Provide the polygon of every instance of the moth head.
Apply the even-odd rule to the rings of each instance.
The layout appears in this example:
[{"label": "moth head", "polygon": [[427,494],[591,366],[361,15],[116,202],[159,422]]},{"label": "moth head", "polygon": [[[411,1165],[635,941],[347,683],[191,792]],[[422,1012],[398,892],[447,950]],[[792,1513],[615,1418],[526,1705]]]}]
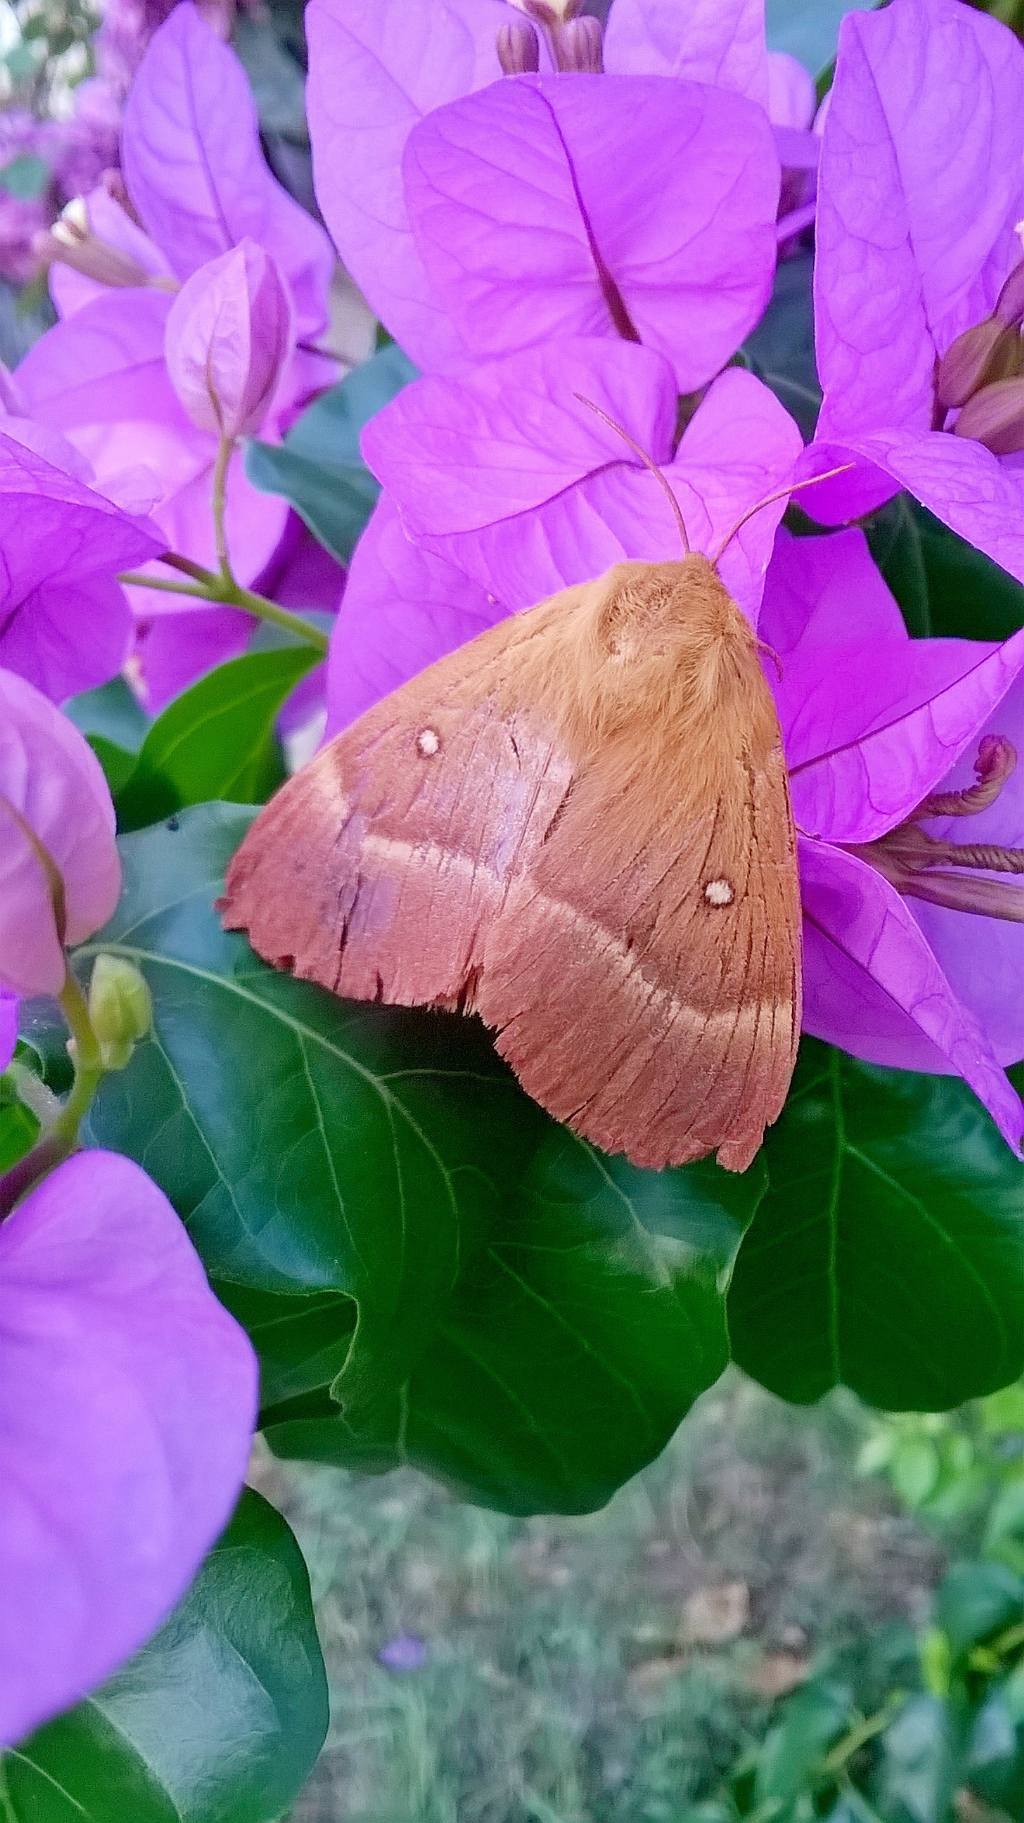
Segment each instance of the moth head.
[{"label": "moth head", "polygon": [[754,637],[708,557],[693,552],[680,559],[660,562],[626,562],[615,565],[591,586],[591,632],[597,653],[628,668],[644,660],[686,662],[687,656],[707,642],[724,640],[746,646]]}]

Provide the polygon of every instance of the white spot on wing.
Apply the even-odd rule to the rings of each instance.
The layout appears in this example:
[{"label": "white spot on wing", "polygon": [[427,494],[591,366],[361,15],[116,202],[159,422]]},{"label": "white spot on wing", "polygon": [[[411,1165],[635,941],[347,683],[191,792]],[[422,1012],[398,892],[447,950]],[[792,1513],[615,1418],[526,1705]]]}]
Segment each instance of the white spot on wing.
[{"label": "white spot on wing", "polygon": [[726,907],[734,901],[734,890],[730,882],[722,877],[707,881],[704,887],[704,897],[709,904],[715,907]]},{"label": "white spot on wing", "polygon": [[416,743],[419,753],[424,757],[432,757],[439,752],[441,744],[440,737],[436,729],[429,727],[424,727],[417,736]]}]

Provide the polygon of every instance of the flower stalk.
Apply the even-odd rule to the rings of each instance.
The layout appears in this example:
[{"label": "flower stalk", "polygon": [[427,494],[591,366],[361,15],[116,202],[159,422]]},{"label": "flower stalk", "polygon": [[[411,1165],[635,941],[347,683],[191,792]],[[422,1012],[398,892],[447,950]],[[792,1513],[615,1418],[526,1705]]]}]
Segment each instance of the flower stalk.
[{"label": "flower stalk", "polygon": [[1018,885],[1003,880],[976,878],[977,873],[1024,875],[1024,850],[995,844],[961,843],[931,835],[919,826],[926,819],[971,817],[993,806],[1016,767],[1016,749],[1004,736],[988,735],[981,740],[975,765],[977,783],[963,790],[929,794],[913,813],[895,828],[869,844],[852,846],[850,850],[881,873],[901,894],[963,912],[1024,923],[1024,893]]},{"label": "flower stalk", "polygon": [[239,608],[257,619],[275,626],[325,656],[329,647],[326,634],[299,615],[287,610],[271,600],[241,585],[230,575],[219,574],[174,553],[164,553],[159,560],[191,579],[187,584],[141,572],[123,572],[118,580],[125,585],[188,596],[211,605],[225,605]]}]

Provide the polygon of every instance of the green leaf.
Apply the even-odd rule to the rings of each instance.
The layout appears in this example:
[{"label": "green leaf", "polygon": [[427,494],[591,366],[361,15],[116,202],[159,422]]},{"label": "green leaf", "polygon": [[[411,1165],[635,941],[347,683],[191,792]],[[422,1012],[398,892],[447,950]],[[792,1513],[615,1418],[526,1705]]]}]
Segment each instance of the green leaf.
[{"label": "green leaf", "polygon": [[31,43],[19,42],[8,50],[2,59],[11,80],[15,83],[30,81],[35,77],[46,56],[46,48]]},{"label": "green leaf", "polygon": [[30,1151],[39,1135],[40,1123],[37,1115],[20,1100],[14,1072],[0,1075],[0,1172],[8,1170]]},{"label": "green leaf", "polygon": [[902,493],[872,518],[867,530],[871,551],[903,611],[909,630],[916,636],[950,636],[997,641],[1007,638],[1024,624],[1024,590],[1018,581]]},{"label": "green leaf", "polygon": [[947,1573],[936,1597],[935,1622],[947,1638],[954,1666],[967,1657],[972,1649],[1020,1622],[1024,1613],[1024,1579],[1003,1564],[982,1561],[956,1564]]},{"label": "green leaf", "polygon": [[286,497],[322,545],[346,564],[378,498],[380,487],[361,459],[359,441],[363,426],[414,377],[416,371],[395,344],[388,345],[319,398],[304,412],[279,446],[253,441],[246,448],[246,468],[249,479],[261,490]]},{"label": "green leaf", "polygon": [[818,1772],[828,1751],[845,1730],[852,1718],[851,1694],[845,1688],[825,1682],[809,1684],[789,1700],[779,1723],[770,1730],[758,1758],[755,1781],[755,1795],[759,1805],[767,1806],[772,1802],[781,1807],[791,1805]]},{"label": "green leaf", "polygon": [[138,752],[151,722],[123,678],[118,678],[94,690],[80,694],[65,705],[65,712],[87,738],[103,769],[111,794],[116,798],[127,782],[135,767]]},{"label": "green leaf", "polygon": [[273,17],[265,15],[258,19],[243,14],[234,22],[233,45],[248,75],[256,104],[262,132],[280,135],[299,143],[308,143],[303,70],[275,33]]},{"label": "green leaf", "polygon": [[50,185],[52,174],[48,163],[36,154],[25,153],[16,157],[0,167],[0,190],[17,200],[34,200],[42,197]]},{"label": "green leaf", "polygon": [[118,745],[102,735],[89,735],[87,740],[102,768],[111,795],[116,799],[127,784],[135,769],[137,757],[136,753]]},{"label": "green leaf", "polygon": [[173,701],[151,725],[142,744],[133,772],[119,794],[118,816],[121,829],[132,830],[171,814],[183,807],[216,798],[248,803],[264,801],[284,776],[274,730],[279,711],[294,687],[319,660],[313,647],[292,645],[233,659],[211,671]]},{"label": "green leaf", "polygon": [[812,1401],[840,1382],[882,1409],[942,1409],[1002,1386],[1018,1376],[1024,1363],[1024,1174],[985,1112],[960,1080],[873,1069],[814,1042],[804,1042],[790,1099],[765,1148],[770,1187],[740,1251],[728,1302],[735,1359],[772,1391],[795,1402]]},{"label": "green leaf", "polygon": [[875,1797],[881,1816],[890,1823],[949,1823],[953,1794],[960,1781],[960,1769],[967,1737],[967,1716],[958,1708],[931,1696],[919,1696],[908,1702],[884,1736],[884,1763]]},{"label": "green leaf", "polygon": [[772,298],[763,318],[745,342],[743,352],[749,367],[772,389],[795,418],[807,439],[813,436],[821,401],[814,354],[812,295],[813,254],[803,251],[779,263]]},{"label": "green leaf", "polygon": [[966,1760],[966,1782],[987,1804],[997,1805],[1006,1817],[1020,1817],[1024,1809],[1024,1740],[1006,1693],[1006,1686],[997,1684],[975,1714]]},{"label": "green leaf", "polygon": [[523,1096],[475,1020],[344,1002],[260,965],[240,936],[223,934],[211,906],[226,862],[248,825],[245,812],[209,805],[123,842],[127,889],[115,921],[83,953],[107,949],[136,961],[154,994],[155,1030],[122,1074],[104,1079],[91,1116],[92,1140],[137,1157],[178,1206],[209,1269],[261,1348],[277,1448],[371,1468],[409,1459],[454,1481],[477,1498],[515,1510],[592,1508],[659,1451],[697,1394],[718,1377],[727,1356],[722,1291],[740,1235],[764,1185],[758,1169],[739,1179],[708,1165],[657,1176],[596,1155]]},{"label": "green leaf", "polygon": [[772,49],[785,51],[801,60],[812,74],[816,74],[834,55],[841,18],[848,12],[870,9],[878,0],[767,0],[766,19],[768,42]]},{"label": "green leaf", "polygon": [[149,1645],[94,1695],[39,1731],[0,1761],[0,1810],[6,1823],[221,1823],[272,1823],[291,1802],[313,1767],[327,1728],[326,1681],[311,1609],[307,1572],[299,1548],[283,1519],[259,1496],[247,1490],[227,1531],[204,1565],[192,1589]]},{"label": "green leaf", "polygon": [[81,732],[91,738],[101,738],[133,754],[138,753],[151,722],[124,680],[119,678],[99,688],[74,697],[64,707],[64,711]]},{"label": "green leaf", "polygon": [[909,631],[914,637],[927,637],[933,633],[929,582],[924,554],[921,519],[915,504],[902,492],[874,517],[867,528],[869,548],[881,573],[901,608]]},{"label": "green leaf", "polygon": [[909,1437],[901,1440],[894,1453],[890,1467],[890,1474],[896,1491],[905,1504],[916,1509],[926,1502],[938,1484],[940,1468],[937,1449],[932,1441],[924,1437]]},{"label": "green leaf", "polygon": [[508,1511],[584,1511],[603,1504],[615,1488],[661,1451],[697,1393],[716,1378],[726,1362],[719,1289],[757,1186],[705,1166],[659,1175],[641,1173],[618,1159],[604,1159],[546,1121],[512,1186],[496,1197],[484,1242],[465,1266],[431,1342],[399,1390],[362,1413],[333,1407],[325,1395],[266,1413],[267,1441],[280,1454],[380,1471],[407,1462],[438,1475],[469,1497]]}]

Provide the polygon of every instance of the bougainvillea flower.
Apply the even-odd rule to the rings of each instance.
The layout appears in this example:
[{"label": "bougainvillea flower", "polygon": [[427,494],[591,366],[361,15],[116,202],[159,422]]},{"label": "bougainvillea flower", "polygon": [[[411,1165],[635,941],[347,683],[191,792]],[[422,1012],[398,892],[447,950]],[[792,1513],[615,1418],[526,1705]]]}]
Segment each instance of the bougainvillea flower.
[{"label": "bougainvillea flower", "polygon": [[0,1227],[0,1572],[5,1619],[0,1644],[0,1745],[8,1745],[83,1696],[136,1650],[163,1621],[229,1518],[245,1472],[256,1407],[257,1371],[248,1338],[212,1296],[200,1261],[168,1199],[133,1162],[106,1152],[86,1151],[65,1162],[27,1195]]},{"label": "bougainvillea flower", "polygon": [[1024,632],[1000,645],[953,639],[912,640],[857,530],[830,537],[794,540],[781,533],[765,589],[759,632],[780,656],[779,676],[770,669],[783,729],[800,843],[805,955],[805,1029],[867,1060],[904,1068],[962,1074],[986,1105],[1010,1144],[1019,1149],[1024,1130],[1021,1105],[1001,1066],[1024,1056],[1024,1006],[1018,988],[1024,955],[1024,766],[1014,769],[1017,752],[1024,759]]},{"label": "bougainvillea flower", "polygon": [[129,647],[132,623],[126,596],[116,579],[118,572],[154,556],[162,547],[156,526],[127,513],[50,459],[56,452],[52,435],[41,443],[46,455],[21,440],[19,419],[0,431],[0,665],[30,679],[56,701],[107,681],[121,669]]},{"label": "bougainvillea flower", "polygon": [[[616,0],[603,45],[595,19],[560,21],[561,8],[517,8],[500,0],[421,0],[414,9],[401,0],[314,0],[307,12],[310,64],[308,103],[318,201],[343,261],[396,339],[423,369],[449,368],[466,354],[464,311],[457,324],[447,315],[452,293],[437,297],[414,238],[402,180],[403,157],[411,132],[432,111],[495,83],[504,71],[541,71],[541,93],[554,93],[545,73],[605,70],[615,78],[604,95],[595,84],[581,153],[584,205],[573,202],[567,236],[574,242],[593,208],[610,236],[611,267],[625,242],[653,258],[675,252],[672,208],[665,199],[687,189],[678,172],[664,195],[651,183],[635,222],[613,208],[646,169],[635,142],[622,160],[609,153],[597,165],[591,140],[621,135],[631,87],[621,77],[657,76],[713,85],[724,108],[743,96],[761,109],[768,106],[769,70],[760,0]],[[487,149],[501,161],[481,190],[478,164],[466,174],[485,213],[476,225],[491,244],[516,204],[538,210],[540,199],[527,193],[532,169],[552,177],[551,122],[535,125],[536,98],[522,101],[514,140],[496,132]],[[699,138],[683,161],[692,191],[685,213],[692,222],[704,203],[711,212],[716,179],[711,158],[702,163]],[[571,247],[559,248],[549,220],[538,255],[562,272]],[[728,117],[749,142],[749,115],[735,109]],[[505,238],[516,258],[524,257],[523,235]],[[560,192],[573,159],[569,155],[556,179]],[[697,106],[679,83],[680,109]],[[521,342],[530,339],[529,311],[523,311]],[[765,191],[776,159],[769,149]],[[539,129],[543,142],[533,149],[529,137]],[[471,226],[464,216],[466,244],[471,245]],[[548,24],[534,23],[546,9]]]},{"label": "bougainvillea flower", "polygon": [[66,974],[64,945],[82,942],[110,918],[119,896],[122,875],[116,846],[114,809],[100,764],[82,735],[54,705],[28,682],[10,672],[0,671],[0,984],[24,996],[60,993]]},{"label": "bougainvillea flower", "polygon": [[[619,558],[677,554],[681,539],[663,489],[630,447],[576,395],[594,402],[662,466],[682,511],[693,548],[712,552],[749,508],[789,480],[802,447],[798,429],[773,394],[749,373],[732,368],[714,383],[676,446],[676,384],[668,360],[636,345],[585,338],[523,352],[483,366],[464,379],[427,377],[406,388],[364,431],[364,454],[388,491],[355,553],[330,657],[329,725],[341,726],[370,702],[504,613],[525,608],[565,585],[592,577]],[[751,518],[724,552],[722,573],[740,604],[755,615],[781,501]]]},{"label": "bougainvillea flower", "polygon": [[[164,357],[168,320],[177,286],[248,238],[270,252],[289,290],[295,332],[289,362],[261,434],[272,442],[312,392],[334,378],[334,366],[309,347],[324,332],[333,255],[327,237],[272,177],[260,149],[255,111],[245,74],[233,53],[185,0],[153,37],[138,73],[125,114],[122,149],[128,199],[142,226],[104,189],[88,200],[85,228],[66,221],[62,257],[76,266],[54,265],[54,291],[65,318],[33,346],[16,375],[32,416],[61,430],[89,459],[101,488],[126,470],[145,465],[156,478],[160,494],[152,513],[171,549],[216,567],[211,494],[218,435],[193,423],[174,390]],[[249,583],[269,560],[285,526],[287,503],[256,492],[237,461],[229,475],[226,516],[228,544],[239,580]],[[146,616],[192,605],[180,596],[133,593],[133,606]]]},{"label": "bougainvillea flower", "polygon": [[1006,27],[956,0],[896,0],[883,11],[851,14],[843,21],[836,78],[824,131],[818,194],[816,277],[816,346],[824,397],[815,450],[808,460],[825,468],[850,452],[860,459],[855,470],[807,496],[808,511],[828,522],[859,515],[905,487],[956,531],[1024,580],[1024,473],[1019,464],[1024,441],[1024,288],[1017,225],[1024,214],[1024,49]]},{"label": "bougainvillea flower", "polygon": [[442,306],[463,347],[479,359],[568,335],[617,335],[658,349],[673,360],[680,391],[694,391],[717,373],[765,310],[775,269],[779,170],[767,114],[741,95],[668,78],[562,74],[499,82],[430,114],[409,136],[404,157],[406,204],[432,299]]}]

